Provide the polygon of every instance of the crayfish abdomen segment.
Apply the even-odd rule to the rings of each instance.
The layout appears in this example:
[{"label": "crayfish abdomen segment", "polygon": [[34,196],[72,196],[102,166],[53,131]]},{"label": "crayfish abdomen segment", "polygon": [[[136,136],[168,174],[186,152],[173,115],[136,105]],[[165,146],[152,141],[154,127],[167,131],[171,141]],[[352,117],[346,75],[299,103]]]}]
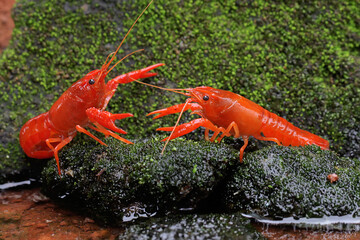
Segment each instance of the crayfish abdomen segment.
[{"label": "crayfish abdomen segment", "polygon": [[45,143],[46,139],[50,138],[54,132],[49,124],[48,120],[49,112],[45,112],[36,117],[31,119],[21,128],[20,132],[19,141],[20,139],[20,144],[27,156],[33,158],[42,159],[49,158],[53,156],[53,152]]},{"label": "crayfish abdomen segment", "polygon": [[321,147],[323,149],[329,149],[329,142],[326,140],[320,137],[305,130],[303,130],[295,126],[283,118],[278,116],[275,114],[265,110],[263,118],[263,125],[260,131],[261,136],[254,136],[255,138],[259,137],[260,138],[264,137],[269,138],[276,138],[282,145],[287,146],[299,146],[310,145],[314,144]]}]

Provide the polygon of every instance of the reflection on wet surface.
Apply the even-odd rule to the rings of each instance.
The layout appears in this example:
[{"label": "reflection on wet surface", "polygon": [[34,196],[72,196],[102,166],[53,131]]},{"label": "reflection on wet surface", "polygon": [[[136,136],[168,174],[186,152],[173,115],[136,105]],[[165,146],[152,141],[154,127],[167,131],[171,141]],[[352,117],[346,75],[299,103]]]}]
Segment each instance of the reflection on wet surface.
[{"label": "reflection on wet surface", "polygon": [[255,214],[250,214],[248,215],[244,214],[242,215],[248,218],[252,218],[256,220],[256,222],[262,223],[267,225],[284,226],[289,226],[294,228],[320,230],[324,230],[328,231],[332,230],[345,231],[360,231],[360,217],[355,217],[351,214],[342,216],[327,216],[319,218],[302,218],[296,219],[292,217],[284,218],[280,220],[275,220],[264,218]]}]

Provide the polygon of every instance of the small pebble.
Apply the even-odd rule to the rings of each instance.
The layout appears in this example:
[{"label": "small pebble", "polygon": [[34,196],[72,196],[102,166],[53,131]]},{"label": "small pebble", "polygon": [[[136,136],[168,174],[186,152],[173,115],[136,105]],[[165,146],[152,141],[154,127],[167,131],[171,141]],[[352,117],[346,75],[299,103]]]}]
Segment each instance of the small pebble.
[{"label": "small pebble", "polygon": [[84,221],[84,223],[94,223],[95,221],[87,217],[86,217]]},{"label": "small pebble", "polygon": [[67,226],[69,224],[65,221],[63,221],[59,223],[61,227],[62,226]]},{"label": "small pebble", "polygon": [[338,181],[338,175],[334,173],[330,174],[327,176],[327,179],[331,182],[329,183],[333,183],[337,181]]},{"label": "small pebble", "polygon": [[104,229],[102,230],[97,231],[93,232],[90,236],[90,239],[94,240],[97,239],[104,239],[109,237],[110,236],[110,232],[108,230]]},{"label": "small pebble", "polygon": [[36,226],[36,228],[46,228],[48,225],[49,224],[43,223],[38,223]]},{"label": "small pebble", "polygon": [[79,221],[75,219],[73,219],[72,222],[74,224],[79,224]]}]

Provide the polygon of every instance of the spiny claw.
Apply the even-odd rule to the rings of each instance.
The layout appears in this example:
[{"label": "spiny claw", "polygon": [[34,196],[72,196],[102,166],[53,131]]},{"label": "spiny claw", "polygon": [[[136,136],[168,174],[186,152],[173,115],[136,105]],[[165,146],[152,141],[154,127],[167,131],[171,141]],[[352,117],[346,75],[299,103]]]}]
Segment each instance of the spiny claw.
[{"label": "spiny claw", "polygon": [[148,72],[158,67],[165,65],[166,64],[160,63],[142,69],[133,71],[129,73],[125,74],[126,75],[121,82],[122,83],[129,83],[135,80],[136,80],[150,77],[158,75],[156,74],[158,73]]},{"label": "spiny claw", "polygon": [[156,110],[147,114],[146,116],[149,116],[155,114],[160,113],[166,109],[159,109],[161,110]]},{"label": "spiny claw", "polygon": [[[138,70],[136,70],[126,74],[123,74],[112,79],[106,84],[107,92],[115,91],[116,87],[117,89],[118,84],[125,84],[141,78],[145,78],[154,76],[158,75],[156,74],[158,73],[148,72],[158,67],[165,65],[166,64],[160,63]],[[114,93],[111,93],[110,99],[113,94]]]},{"label": "spiny claw", "polygon": [[157,129],[155,130],[157,131],[173,131],[174,127],[162,127]]},{"label": "spiny claw", "polygon": [[111,121],[106,122],[110,125],[106,126],[102,125],[116,132],[124,134],[127,134],[127,132],[120,128],[115,125],[115,120],[120,120],[124,118],[131,117],[133,117],[133,114],[129,113],[116,114],[112,114],[108,112],[104,111],[107,113],[109,113]]},{"label": "spiny claw", "polygon": [[100,111],[102,110],[93,107],[86,110],[86,113],[90,121],[99,123],[100,125],[113,131],[119,133],[123,134],[127,134],[127,132],[120,128],[115,125],[114,121],[133,116],[133,114],[129,113],[117,114],[113,114],[109,112],[105,111]]},{"label": "spiny claw", "polygon": [[[183,104],[179,104],[171,106],[167,108],[161,109],[148,113],[147,116],[155,114],[159,114],[158,115],[153,117],[153,119],[155,119],[171,114],[181,112],[181,111],[184,107],[185,103],[181,103]],[[199,104],[195,103],[188,103],[185,108],[184,111],[188,110],[195,111],[194,113],[198,114],[198,112],[201,108],[201,106]]]},{"label": "spiny claw", "polygon": [[[178,137],[182,136],[183,135],[179,135],[179,129],[181,133],[181,130],[183,130],[184,126],[180,125],[178,126],[177,126],[175,130],[174,129],[174,125],[173,127],[162,127],[155,130],[158,131],[163,131],[172,132],[174,130],[174,132],[171,136],[170,141],[171,140]],[[168,137],[167,137],[161,140],[163,142],[167,140],[170,136]]]},{"label": "spiny claw", "polygon": [[[161,140],[161,142],[163,142],[168,141],[166,140],[170,137],[167,137]],[[171,140],[171,139],[170,138],[170,140]]]},{"label": "spiny claw", "polygon": [[172,140],[181,136],[185,135],[186,133],[179,132],[177,133],[173,132],[175,133],[171,135],[171,138],[170,136],[163,139],[160,141],[164,142],[168,140],[170,137],[170,140]]},{"label": "spiny claw", "polygon": [[160,109],[162,110],[158,110],[151,112],[145,116],[149,116],[155,114],[159,114],[155,116],[152,118],[155,119],[165,116],[172,113],[168,113],[168,111],[165,111],[168,109]]},{"label": "spiny claw", "polygon": [[[131,78],[135,78],[137,79],[150,77],[155,76],[158,74],[156,73],[148,72],[158,67],[166,65],[163,63],[159,63],[142,69],[140,70],[136,70],[139,72],[136,74],[139,74]],[[135,70],[134,72],[136,72]]]}]

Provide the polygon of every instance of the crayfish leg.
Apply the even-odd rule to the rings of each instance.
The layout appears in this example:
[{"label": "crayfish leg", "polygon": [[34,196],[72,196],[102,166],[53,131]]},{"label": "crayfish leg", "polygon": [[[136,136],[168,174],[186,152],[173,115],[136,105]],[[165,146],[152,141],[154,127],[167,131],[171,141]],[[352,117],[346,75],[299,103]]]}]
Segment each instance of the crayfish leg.
[{"label": "crayfish leg", "polygon": [[204,137],[206,141],[207,141],[211,140],[209,138],[209,130],[210,129],[206,128],[205,129]]},{"label": "crayfish leg", "polygon": [[246,136],[241,137],[243,138],[244,144],[241,148],[240,151],[240,163],[244,162],[243,161],[243,155],[244,151],[248,144],[248,137]]},{"label": "crayfish leg", "polygon": [[222,128],[220,129],[224,130],[222,135],[217,139],[217,140],[219,144],[224,136],[229,136],[231,135],[230,132],[233,128],[234,132],[234,136],[235,138],[239,138],[240,136],[240,132],[237,124],[234,121],[230,123],[226,130]]},{"label": "crayfish leg", "polygon": [[125,143],[129,144],[133,144],[132,142],[126,139],[121,137],[115,133],[105,128],[98,123],[97,122],[93,122],[93,124],[97,127],[89,126],[89,127],[94,130],[104,134],[105,136],[106,137],[111,136]]},{"label": "crayfish leg", "polygon": [[108,145],[103,142],[98,138],[92,134],[84,128],[79,125],[76,125],[76,130],[85,134],[89,136],[100,143],[101,144],[106,146]]},{"label": "crayfish leg", "polygon": [[[64,139],[58,138],[50,138],[46,140],[46,145],[47,143],[48,147],[54,151],[54,156],[56,160],[58,169],[58,173],[60,177],[61,175],[61,171],[59,162],[58,151],[61,149],[72,140],[74,136],[70,136]],[[58,142],[59,142],[61,143],[57,144],[55,148],[54,148],[51,143]]]},{"label": "crayfish leg", "polygon": [[270,137],[266,138],[268,137],[257,136],[256,139],[264,141],[271,141],[275,142],[279,145],[282,145],[280,142],[277,138],[272,138]]}]

